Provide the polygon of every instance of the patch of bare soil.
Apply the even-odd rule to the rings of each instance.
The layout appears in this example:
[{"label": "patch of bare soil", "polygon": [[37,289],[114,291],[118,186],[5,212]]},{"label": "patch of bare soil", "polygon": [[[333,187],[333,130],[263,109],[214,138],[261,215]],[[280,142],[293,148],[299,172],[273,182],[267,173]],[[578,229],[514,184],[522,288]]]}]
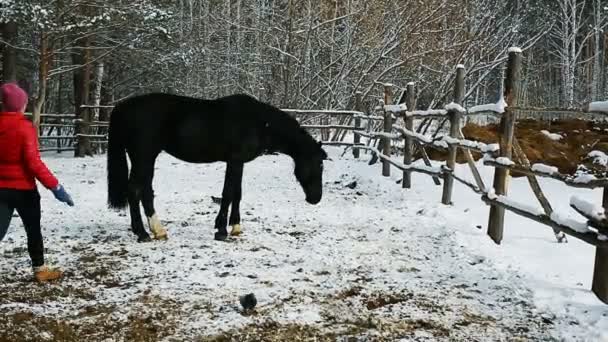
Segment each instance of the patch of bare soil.
[{"label": "patch of bare soil", "polygon": [[69,315],[58,318],[47,316],[40,316],[30,311],[0,312],[0,342],[53,341],[71,342],[112,340],[113,341],[131,341],[140,342],[157,341],[174,334],[178,323],[176,318],[181,306],[171,300],[154,296],[148,296],[144,295],[129,303],[128,306],[138,306],[142,307],[141,314],[122,317],[119,312],[120,308],[115,306],[95,305],[87,306]]},{"label": "patch of bare soil", "polygon": [[[577,120],[566,120],[550,122],[544,122],[533,120],[521,120],[517,122],[515,134],[519,142],[531,163],[542,163],[557,167],[562,174],[573,174],[579,169],[579,165],[584,165],[591,173],[602,176],[606,174],[606,168],[595,163],[586,156],[590,151],[597,150],[608,153],[608,124],[596,122]],[[474,124],[467,124],[463,129],[463,133],[467,139],[488,143],[496,143],[498,139],[498,125],[481,126]],[[445,160],[447,156],[445,152],[427,149],[431,159],[440,160]],[[562,136],[560,140],[553,140],[541,131],[543,130]],[[457,157],[457,163],[467,163],[464,154],[460,150]],[[475,160],[481,158],[480,154],[474,153]]]},{"label": "patch of bare soil", "polygon": [[[268,318],[264,313],[260,312],[255,323],[211,336],[200,336],[194,341],[212,341],[217,342],[240,341],[391,341],[399,339],[450,341],[455,340],[468,340],[475,332],[492,331],[491,329],[514,330],[503,326],[494,318],[478,314],[466,308],[454,311],[449,307],[423,295],[417,296],[412,293],[401,292],[397,293],[365,293],[359,286],[343,290],[335,295],[320,300],[323,322],[317,325],[286,323],[280,323]],[[513,331],[511,337],[515,340],[526,340],[525,331]],[[275,311],[278,307],[265,309]],[[404,314],[394,314],[398,312],[407,312]]]},{"label": "patch of bare soil", "polygon": [[[115,304],[111,305],[95,304],[101,288],[127,287],[116,275],[116,271],[121,269],[125,254],[121,250],[107,255],[99,254],[88,248],[75,249],[80,253],[79,259],[80,269],[78,274],[66,273],[65,279],[45,284],[35,283],[31,273],[19,273],[14,270],[6,270],[0,277],[0,305],[5,305],[0,312],[0,342],[51,341],[100,341],[104,340],[123,341],[157,341],[163,337],[170,336],[175,332],[177,324],[175,318],[181,307],[175,300],[150,295],[146,292],[131,299],[125,298],[125,307],[142,309],[130,311],[138,314],[125,314],[122,306]],[[37,313],[36,307],[47,306],[49,303],[57,303],[55,308],[61,315],[54,317],[47,312],[43,315]],[[9,253],[17,255],[23,252],[14,250]],[[61,303],[70,303],[64,309]],[[74,303],[83,303],[75,307]]]}]

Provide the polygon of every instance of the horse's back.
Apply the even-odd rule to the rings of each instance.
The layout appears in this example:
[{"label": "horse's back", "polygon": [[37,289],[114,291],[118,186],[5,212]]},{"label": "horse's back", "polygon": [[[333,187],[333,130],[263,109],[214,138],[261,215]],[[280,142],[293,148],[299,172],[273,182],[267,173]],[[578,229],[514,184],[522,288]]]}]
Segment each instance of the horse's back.
[{"label": "horse's back", "polygon": [[281,118],[287,115],[274,107],[245,94],[235,94],[211,100],[200,99],[183,96],[159,93],[152,93],[132,97],[120,103],[113,113],[125,128],[131,149],[142,152],[159,153],[163,150],[177,158],[191,162],[205,162],[235,160],[250,161],[263,152],[268,144],[269,126],[278,129],[283,125],[278,123],[285,120],[292,121],[292,118]]}]

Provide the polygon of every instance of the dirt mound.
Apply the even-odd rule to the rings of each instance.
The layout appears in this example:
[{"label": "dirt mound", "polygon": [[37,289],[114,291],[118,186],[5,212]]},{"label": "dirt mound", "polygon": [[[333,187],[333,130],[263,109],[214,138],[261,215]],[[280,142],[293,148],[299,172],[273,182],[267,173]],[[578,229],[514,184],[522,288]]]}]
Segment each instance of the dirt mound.
[{"label": "dirt mound", "polygon": [[[605,167],[594,163],[587,156],[590,152],[595,150],[608,153],[608,123],[601,123],[578,120],[569,120],[549,122],[544,122],[532,120],[522,120],[517,122],[515,134],[519,142],[531,163],[541,163],[557,167],[561,173],[574,174],[581,164],[595,174],[603,174],[607,171]],[[498,125],[494,124],[486,126],[481,126],[474,124],[467,124],[463,129],[463,133],[467,139],[488,143],[498,143]],[[431,159],[440,160],[445,160],[447,156],[446,152],[427,149]],[[464,154],[460,150],[457,157],[457,163],[467,163]],[[475,152],[473,157],[477,160],[482,156]]]}]

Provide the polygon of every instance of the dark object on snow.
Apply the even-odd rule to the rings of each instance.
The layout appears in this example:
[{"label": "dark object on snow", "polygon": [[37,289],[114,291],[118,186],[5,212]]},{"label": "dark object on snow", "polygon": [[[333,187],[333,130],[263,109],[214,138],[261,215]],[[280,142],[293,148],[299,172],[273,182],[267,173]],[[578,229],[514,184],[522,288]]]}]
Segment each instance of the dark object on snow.
[{"label": "dark object on snow", "polygon": [[[240,224],[239,208],[242,192],[241,187],[244,164],[266,153],[276,152],[288,155],[295,161],[294,175],[305,193],[307,203],[318,204],[322,197],[322,185],[323,161],[329,157],[320,144],[292,116],[269,104],[261,102],[247,95],[233,95],[211,100],[159,93],[153,93],[129,98],[117,104],[112,111],[109,127],[107,163],[108,185],[108,201],[111,208],[122,209],[128,206],[131,214],[132,230],[137,236],[139,241],[149,241],[150,237],[144,228],[139,207],[140,201],[147,216],[154,219],[156,230],[161,232],[157,237],[166,237],[155,215],[153,184],[154,163],[158,155],[163,151],[178,159],[192,163],[211,163],[221,161],[227,163],[220,210],[215,221],[215,240],[225,240],[227,236],[227,225]],[[132,171],[128,168],[127,153],[132,163]],[[228,216],[228,207],[233,209]]]},{"label": "dark object on snow", "polygon": [[345,186],[350,189],[355,189],[357,186],[357,181],[354,181],[350,183]]},{"label": "dark object on snow", "polygon": [[211,196],[212,202],[216,204],[221,204],[222,198],[220,197]]},{"label": "dark object on snow", "polygon": [[252,293],[242,296],[240,296],[239,299],[240,303],[244,310],[245,311],[250,311],[254,309],[257,304],[257,300],[254,294]]}]

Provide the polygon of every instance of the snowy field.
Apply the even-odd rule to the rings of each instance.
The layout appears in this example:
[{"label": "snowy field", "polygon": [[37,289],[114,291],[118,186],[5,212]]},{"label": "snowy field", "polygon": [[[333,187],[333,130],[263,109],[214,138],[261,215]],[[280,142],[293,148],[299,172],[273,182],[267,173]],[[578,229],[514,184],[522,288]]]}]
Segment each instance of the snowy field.
[{"label": "snowy field", "polygon": [[[0,341],[261,341],[396,341],[601,341],[608,327],[608,309],[590,291],[594,249],[572,238],[568,244],[557,245],[550,229],[507,213],[504,244],[496,247],[485,234],[488,208],[467,188],[455,186],[454,207],[440,205],[441,190],[425,175],[413,175],[414,189],[405,192],[395,181],[400,177],[394,168],[392,178],[380,178],[380,164],[367,166],[368,155],[355,162],[349,153],[340,159],[341,149],[329,149],[334,161],[326,163],[324,198],[318,206],[307,205],[292,173],[292,163],[286,156],[264,156],[245,166],[242,212],[244,234],[227,242],[213,241],[213,223],[218,206],[210,198],[221,194],[224,164],[195,165],[183,163],[163,154],[157,164],[155,183],[157,212],[169,231],[169,241],[138,244],[129,229],[129,216],[106,210],[105,158],[76,159],[48,154],[45,159],[76,200],[76,208],[68,208],[53,200],[51,194],[42,190],[44,232],[48,261],[65,269],[67,277],[59,283],[42,285],[32,283],[24,232],[17,218],[0,248]],[[567,211],[569,195],[576,193],[599,202],[600,193],[568,189],[552,181],[540,181],[553,205]],[[511,194],[522,202],[535,203],[524,177],[511,181]],[[255,313],[241,313],[238,297],[253,292],[259,301]],[[492,170],[483,169],[484,178],[489,184]]]}]

